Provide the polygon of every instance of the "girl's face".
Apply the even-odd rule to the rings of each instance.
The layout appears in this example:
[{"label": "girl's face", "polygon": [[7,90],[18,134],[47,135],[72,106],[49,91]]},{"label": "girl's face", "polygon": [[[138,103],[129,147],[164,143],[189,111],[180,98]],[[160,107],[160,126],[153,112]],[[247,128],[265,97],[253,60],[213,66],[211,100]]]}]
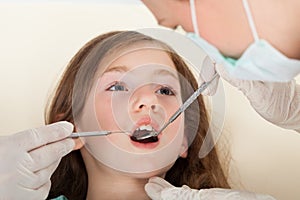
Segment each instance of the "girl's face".
[{"label": "girl's face", "polygon": [[176,111],[182,104],[179,77],[174,64],[169,56],[165,51],[156,48],[141,48],[128,51],[115,59],[106,66],[92,90],[92,103],[86,103],[93,106],[94,117],[86,117],[87,124],[92,122],[95,117],[98,125],[92,124],[98,130],[118,131],[120,130],[128,133],[117,133],[102,137],[92,137],[84,138],[85,142],[85,146],[94,157],[103,164],[119,171],[140,174],[164,170],[173,164],[179,156],[186,156],[187,145],[185,141],[184,132],[184,114],[180,116],[173,122],[158,136],[158,140],[151,140],[145,143],[133,141],[130,136],[135,130],[144,129],[158,131]]},{"label": "girl's face", "polygon": [[[161,50],[149,49],[138,49],[125,54],[116,59],[107,67],[105,71],[99,79],[95,95],[95,109],[99,128],[103,130],[122,130],[131,133],[138,129],[151,129],[158,131],[175,112],[180,106],[182,102],[181,97],[179,79],[174,65],[168,54]],[[108,139],[114,144],[121,148],[131,152],[147,152],[164,147],[178,134],[183,121],[181,116],[160,134],[157,142],[152,142],[142,143],[131,140],[130,136],[125,134],[113,134],[108,136]]]}]

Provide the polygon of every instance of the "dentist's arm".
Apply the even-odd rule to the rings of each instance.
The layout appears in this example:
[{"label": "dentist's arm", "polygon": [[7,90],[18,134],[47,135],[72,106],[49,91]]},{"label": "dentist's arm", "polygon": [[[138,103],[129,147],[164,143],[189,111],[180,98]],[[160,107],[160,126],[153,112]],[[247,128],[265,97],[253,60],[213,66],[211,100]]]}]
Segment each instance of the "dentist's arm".
[{"label": "dentist's arm", "polygon": [[216,188],[196,190],[192,189],[185,185],[181,187],[175,187],[163,179],[158,177],[149,178],[149,182],[145,186],[145,190],[149,197],[153,200],[175,200],[179,199],[186,200],[275,200],[274,198],[268,195],[257,194],[249,192],[227,189]]},{"label": "dentist's arm", "polygon": [[300,132],[300,86],[294,80],[286,83],[278,83],[255,81],[251,81],[232,79],[221,65],[217,65],[216,69],[220,76],[232,85],[238,88],[248,99],[251,105],[259,115],[261,115],[263,118],[272,123],[283,128],[297,130],[295,131]]},{"label": "dentist's arm", "polygon": [[0,137],[0,156],[1,160],[0,169],[0,199],[8,199],[12,200],[19,199],[35,199],[40,200],[46,198],[49,192],[51,184],[50,179],[51,176],[57,167],[62,157],[71,152],[75,145],[74,141],[71,139],[64,139],[73,132],[73,125],[67,122],[60,122],[42,127],[25,131],[12,135]]}]

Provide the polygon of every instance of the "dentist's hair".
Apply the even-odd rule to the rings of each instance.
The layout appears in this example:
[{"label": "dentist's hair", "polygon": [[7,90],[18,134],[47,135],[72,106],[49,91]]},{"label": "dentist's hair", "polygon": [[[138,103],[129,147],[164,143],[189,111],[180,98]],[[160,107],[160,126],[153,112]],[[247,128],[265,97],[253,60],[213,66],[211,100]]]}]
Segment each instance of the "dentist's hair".
[{"label": "dentist's hair", "polygon": [[[69,121],[75,125],[73,115],[75,111],[78,115],[82,110],[84,105],[84,101],[78,99],[76,111],[72,109],[72,102],[76,101],[76,95],[73,94],[73,89],[78,73],[82,68],[86,68],[83,75],[84,79],[78,92],[82,97],[86,98],[92,86],[92,83],[100,63],[105,57],[112,55],[112,53],[138,44],[155,45],[165,50],[172,60],[178,72],[188,81],[195,91],[197,88],[197,82],[189,69],[181,57],[177,54],[166,44],[150,37],[134,31],[116,31],[103,34],[93,39],[83,46],[70,61],[45,111],[45,120],[47,125],[59,121]],[[199,159],[198,154],[206,134],[210,134],[208,130],[209,124],[204,102],[201,95],[195,102],[199,110],[199,118],[196,135],[188,149],[188,154],[186,158],[179,158],[166,174],[165,179],[175,186],[187,185],[195,189],[219,187],[224,188],[229,188],[225,173],[221,166],[215,146],[206,157]],[[51,178],[52,184],[48,198],[54,198],[58,196],[63,195],[72,200],[80,200],[86,198],[88,186],[88,176],[83,159],[79,150],[72,152],[63,158]],[[185,121],[191,120],[188,112],[195,112],[190,109],[185,110]],[[187,99],[187,94],[182,93],[183,99]]]}]

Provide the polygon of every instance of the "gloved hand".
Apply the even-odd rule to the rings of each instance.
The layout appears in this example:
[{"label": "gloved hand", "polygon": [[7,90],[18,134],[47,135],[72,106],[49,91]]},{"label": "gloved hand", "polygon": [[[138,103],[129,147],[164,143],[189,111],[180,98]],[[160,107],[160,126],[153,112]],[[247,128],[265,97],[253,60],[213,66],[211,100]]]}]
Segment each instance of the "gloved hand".
[{"label": "gloved hand", "polygon": [[198,190],[192,189],[185,185],[181,187],[175,187],[163,179],[158,177],[154,177],[149,179],[148,183],[145,186],[145,190],[149,197],[153,200],[179,200],[177,199],[184,200],[275,200],[272,196],[266,195],[257,194],[249,192],[226,189],[217,188],[205,189]]},{"label": "gloved hand", "polygon": [[[208,82],[208,81],[212,80],[213,76],[217,73],[215,67],[215,63],[207,56],[206,56],[203,61],[200,73],[198,82],[201,84],[204,82]],[[214,81],[207,87],[208,88],[201,93],[204,95],[211,96],[215,94],[218,87],[219,76],[214,79]]]},{"label": "gloved hand", "polygon": [[0,156],[1,160],[0,171],[0,200],[31,199],[41,200],[46,198],[49,192],[51,184],[50,179],[51,176],[57,167],[62,157],[69,153],[73,149],[75,144],[72,139],[64,139],[73,132],[73,124],[66,122],[60,122],[50,125],[34,129],[27,130],[13,135],[5,136],[0,137]]},{"label": "gloved hand", "polygon": [[216,65],[216,69],[220,76],[230,83],[232,85],[238,88],[248,99],[251,105],[259,115],[261,115],[263,118],[272,123],[283,128],[293,129],[300,132],[300,85],[296,84],[295,80],[286,83],[272,82],[251,81],[243,80],[232,79],[222,65]]}]

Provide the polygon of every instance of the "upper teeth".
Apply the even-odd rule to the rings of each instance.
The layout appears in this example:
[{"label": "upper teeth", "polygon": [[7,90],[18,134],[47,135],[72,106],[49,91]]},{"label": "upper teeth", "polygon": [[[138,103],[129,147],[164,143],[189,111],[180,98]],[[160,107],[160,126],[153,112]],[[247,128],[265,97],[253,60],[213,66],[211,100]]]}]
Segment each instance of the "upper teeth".
[{"label": "upper teeth", "polygon": [[153,127],[150,125],[143,125],[139,127],[138,126],[137,130],[142,130],[153,131]]}]

